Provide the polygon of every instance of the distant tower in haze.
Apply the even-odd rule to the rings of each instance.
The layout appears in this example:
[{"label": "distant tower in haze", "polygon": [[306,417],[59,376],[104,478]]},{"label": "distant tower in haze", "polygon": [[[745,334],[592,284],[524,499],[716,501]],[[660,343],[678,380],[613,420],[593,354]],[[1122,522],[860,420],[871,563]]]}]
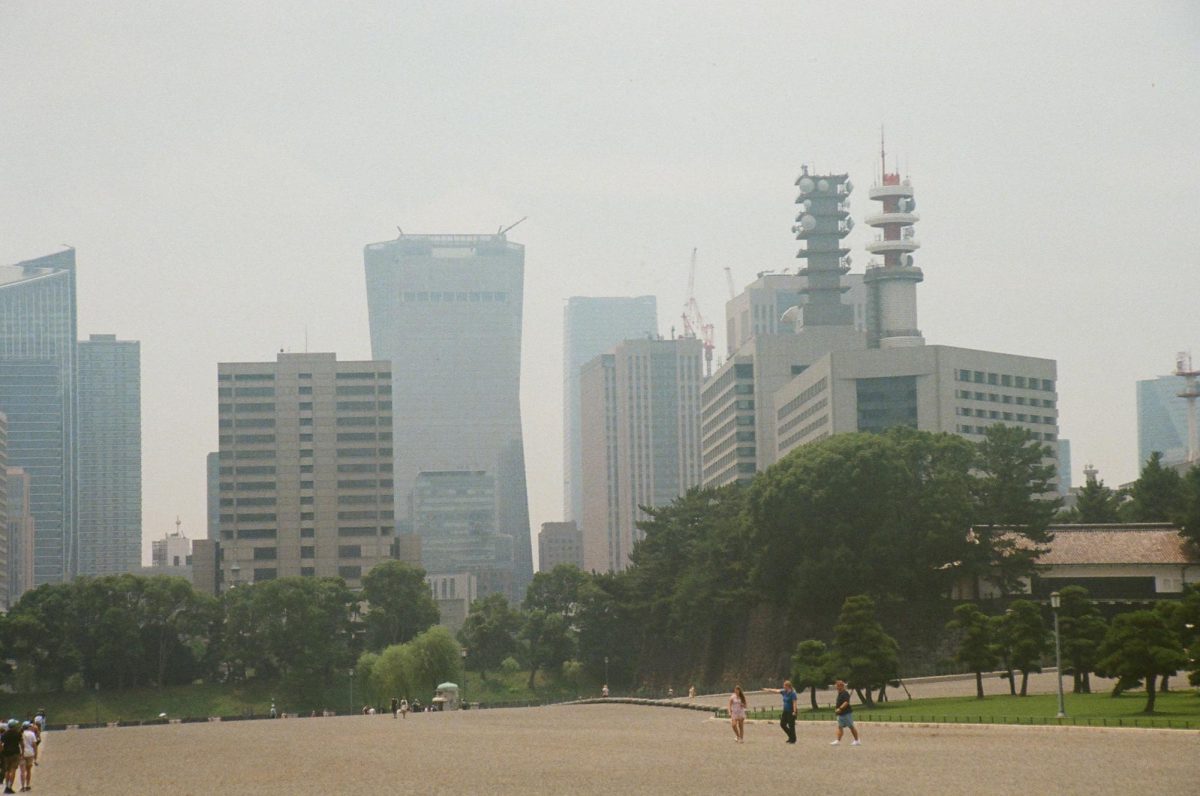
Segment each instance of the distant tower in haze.
[{"label": "distant tower in haze", "polygon": [[366,245],[364,255],[372,356],[392,362],[395,478],[397,528],[402,535],[415,532],[414,491],[422,473],[486,473],[493,479],[495,516],[483,525],[496,534],[512,536],[515,561],[513,599],[519,602],[532,575],[532,553],[519,396],[523,297],[524,246],[507,240],[505,229],[493,234],[400,235],[398,239]]},{"label": "distant tower in haze", "polygon": [[849,214],[849,195],[854,188],[846,175],[809,175],[806,165],[794,184],[799,190],[796,202],[800,209],[792,230],[797,239],[806,243],[796,256],[807,261],[798,274],[807,277],[807,284],[801,291],[808,299],[801,307],[801,326],[853,326],[853,308],[841,302],[841,295],[849,289],[841,284],[841,277],[850,270],[849,249],[843,247],[842,241],[854,226]]},{"label": "distant tower in haze", "polygon": [[923,273],[914,263],[913,252],[921,246],[913,237],[914,224],[920,219],[915,212],[914,190],[907,178],[902,181],[898,172],[889,173],[881,144],[881,184],[872,187],[869,192],[870,199],[881,202],[882,212],[867,216],[866,223],[882,232],[865,247],[870,253],[882,255],[884,262],[873,261],[868,264],[864,280],[868,290],[868,345],[874,348],[885,348],[924,345],[924,340],[917,325],[916,285],[923,280]]}]

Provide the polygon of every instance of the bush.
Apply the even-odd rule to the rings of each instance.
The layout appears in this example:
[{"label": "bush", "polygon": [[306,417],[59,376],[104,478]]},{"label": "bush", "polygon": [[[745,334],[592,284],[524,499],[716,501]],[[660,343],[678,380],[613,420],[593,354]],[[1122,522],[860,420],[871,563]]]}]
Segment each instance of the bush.
[{"label": "bush", "polygon": [[514,657],[510,656],[501,661],[500,668],[505,674],[514,674],[521,671],[521,665]]},{"label": "bush", "polygon": [[66,693],[81,693],[85,688],[85,684],[82,675],[78,672],[71,675],[65,679],[63,688]]}]

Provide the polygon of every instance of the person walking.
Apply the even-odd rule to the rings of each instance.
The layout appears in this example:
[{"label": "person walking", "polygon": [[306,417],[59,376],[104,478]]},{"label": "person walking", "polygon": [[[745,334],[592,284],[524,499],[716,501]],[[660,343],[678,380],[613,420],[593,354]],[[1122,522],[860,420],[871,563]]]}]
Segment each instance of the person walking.
[{"label": "person walking", "polygon": [[15,793],[12,786],[18,772],[22,758],[23,734],[17,719],[10,719],[5,726],[4,732],[0,736],[0,762],[3,766],[4,790],[5,795]]},{"label": "person walking", "polygon": [[397,697],[393,696],[390,701],[390,709],[394,719],[398,718],[399,706],[399,701]]},{"label": "person walking", "polygon": [[22,724],[22,741],[20,767],[21,791],[23,792],[31,790],[32,782],[32,771],[37,750],[38,736],[29,721]]},{"label": "person walking", "polygon": [[782,699],[782,709],[780,721],[780,726],[787,736],[786,743],[795,744],[796,740],[795,726],[798,708],[797,693],[794,689],[790,680],[785,680],[781,689],[766,688],[762,690],[779,694]]},{"label": "person walking", "polygon": [[735,735],[735,742],[744,744],[744,727],[746,715],[747,700],[740,684],[735,686],[734,690],[729,699],[729,710],[732,728]]},{"label": "person walking", "polygon": [[406,697],[401,699],[399,707],[401,717],[406,719],[409,712],[410,707]]},{"label": "person walking", "polygon": [[830,745],[839,745],[845,729],[849,729],[853,737],[852,745],[857,746],[861,744],[858,732],[854,724],[850,693],[846,686],[845,681],[838,679],[835,684],[837,691],[835,706],[835,713],[837,720],[836,738]]}]

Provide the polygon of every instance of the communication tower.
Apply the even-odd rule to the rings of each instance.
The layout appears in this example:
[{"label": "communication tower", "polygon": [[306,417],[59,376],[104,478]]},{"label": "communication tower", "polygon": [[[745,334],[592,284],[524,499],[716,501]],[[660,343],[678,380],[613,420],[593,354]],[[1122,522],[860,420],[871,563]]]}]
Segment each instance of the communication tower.
[{"label": "communication tower", "polygon": [[843,246],[843,240],[853,227],[855,222],[849,216],[849,196],[854,187],[846,174],[810,175],[806,165],[794,184],[800,191],[795,201],[800,207],[792,233],[806,245],[795,255],[807,263],[798,273],[808,279],[802,291],[808,298],[801,308],[802,326],[853,326],[853,308],[841,302],[841,294],[850,289],[841,285],[840,277],[849,271],[851,264],[849,249]]},{"label": "communication tower", "polygon": [[924,345],[924,340],[917,325],[916,285],[924,279],[921,269],[915,266],[913,254],[921,245],[914,237],[914,225],[920,218],[914,211],[916,205],[913,187],[907,178],[902,180],[898,172],[889,173],[886,168],[886,158],[881,139],[881,183],[869,188],[869,198],[882,203],[881,212],[866,217],[865,223],[880,231],[866,247],[871,254],[882,255],[883,261],[871,260],[863,277],[868,290],[868,316],[869,346],[874,347],[896,347]]},{"label": "communication tower", "polygon": [[1200,396],[1200,387],[1197,382],[1200,371],[1193,368],[1190,352],[1178,352],[1176,359],[1176,368],[1174,375],[1185,378],[1185,387],[1177,396],[1186,399],[1188,403],[1188,447],[1187,462],[1193,465],[1200,461],[1200,428],[1197,421],[1197,408],[1196,401]]}]

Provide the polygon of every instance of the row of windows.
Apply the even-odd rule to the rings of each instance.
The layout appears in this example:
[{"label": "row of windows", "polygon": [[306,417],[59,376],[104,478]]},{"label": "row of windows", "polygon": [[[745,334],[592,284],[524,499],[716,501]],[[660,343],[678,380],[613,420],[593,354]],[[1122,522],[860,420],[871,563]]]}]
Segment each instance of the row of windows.
[{"label": "row of windows", "polygon": [[779,427],[777,434],[781,435],[785,434],[818,412],[824,410],[828,403],[828,397],[823,397],[811,406],[793,417]]},{"label": "row of windows", "polygon": [[975,391],[959,390],[955,392],[957,398],[971,400],[995,402],[1020,405],[1039,406],[1050,408],[1055,408],[1055,400],[1049,399],[1027,398],[1023,396],[1013,396],[1005,394],[986,393]]},{"label": "row of windows", "polygon": [[[393,530],[391,526],[345,526],[337,528],[337,537],[366,537],[387,536],[391,534]],[[277,529],[271,528],[263,529],[241,529],[236,532],[236,538],[240,540],[264,540],[277,538]],[[315,538],[315,528],[309,527],[303,527],[300,534],[301,538]],[[235,534],[233,530],[226,529],[221,531],[221,538],[227,540],[234,540]]]},{"label": "row of windows", "polygon": [[993,385],[1054,392],[1055,386],[1052,380],[1029,377],[961,369],[956,372],[956,380],[962,382],[984,383]]},{"label": "row of windows", "polygon": [[[355,559],[363,557],[362,545],[338,545],[337,550],[337,557],[344,559]],[[278,547],[263,547],[253,548],[253,560],[260,561],[270,561],[278,559]],[[300,546],[300,559],[315,559],[315,546]]]},{"label": "row of windows", "polygon": [[828,386],[827,377],[823,377],[812,385],[804,390],[777,411],[777,419],[782,419],[788,414],[794,411],[817,395],[826,390]]},{"label": "row of windows", "polygon": [[406,303],[423,302],[467,302],[500,303],[508,302],[507,293],[503,292],[484,291],[480,292],[461,292],[439,291],[432,292],[420,291],[407,291],[402,293],[402,301]]},{"label": "row of windows", "polygon": [[1026,422],[1036,424],[1056,425],[1056,418],[1052,416],[1030,415],[1022,413],[1002,412],[993,410],[973,409],[965,407],[957,407],[957,414],[961,416],[984,418],[1009,421]]},{"label": "row of windows", "polygon": [[[984,435],[990,426],[983,426],[959,425],[957,428],[958,432],[964,434],[971,434]],[[1056,435],[1051,432],[1045,432],[1041,434],[1041,440],[1048,442],[1052,442],[1056,439]],[[1037,439],[1037,432],[1033,432],[1034,438]]]},{"label": "row of windows", "polygon": [[805,426],[779,443],[780,451],[788,448],[828,423],[828,415],[822,415],[821,417]]}]

